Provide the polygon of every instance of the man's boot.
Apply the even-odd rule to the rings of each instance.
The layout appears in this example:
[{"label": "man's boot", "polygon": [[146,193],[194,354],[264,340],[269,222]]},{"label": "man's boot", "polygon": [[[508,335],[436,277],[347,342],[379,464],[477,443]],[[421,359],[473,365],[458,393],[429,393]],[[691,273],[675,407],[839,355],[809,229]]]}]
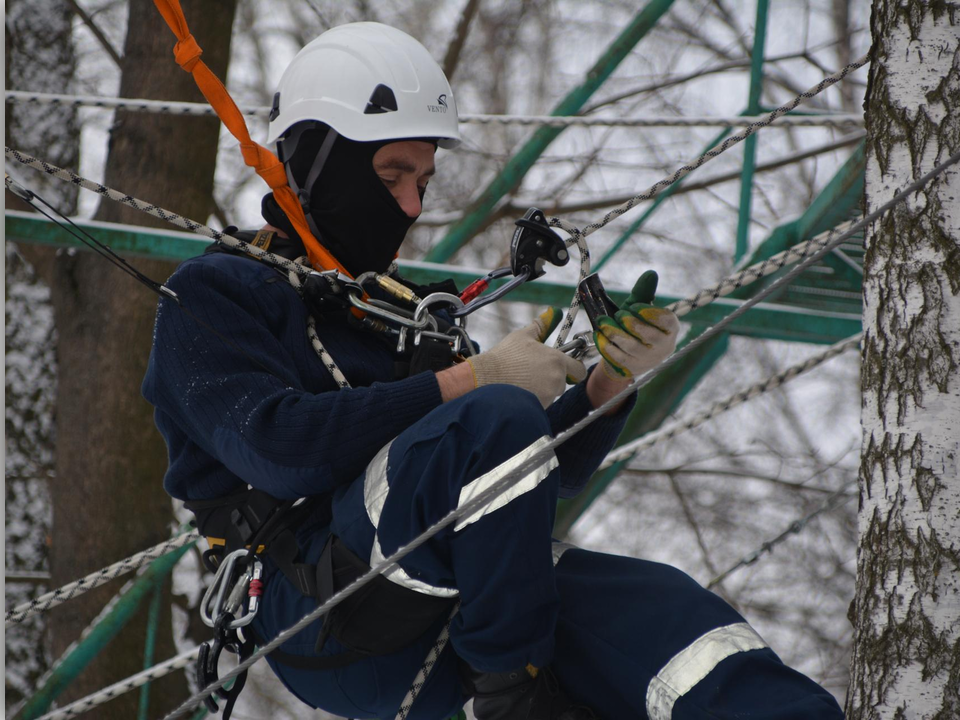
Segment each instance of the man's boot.
[{"label": "man's boot", "polygon": [[588,708],[572,703],[562,691],[554,674],[549,668],[538,669],[531,666],[516,671],[499,673],[487,673],[466,669],[467,681],[474,698],[473,711],[477,720],[596,720],[596,715]]}]

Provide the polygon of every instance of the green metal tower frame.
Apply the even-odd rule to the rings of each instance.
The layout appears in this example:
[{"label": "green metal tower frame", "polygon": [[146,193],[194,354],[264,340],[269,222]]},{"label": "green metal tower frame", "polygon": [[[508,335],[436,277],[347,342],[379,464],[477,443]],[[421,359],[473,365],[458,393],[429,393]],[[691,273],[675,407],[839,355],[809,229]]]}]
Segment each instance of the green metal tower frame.
[{"label": "green metal tower frame", "polygon": [[[831,344],[860,331],[860,307],[853,297],[862,283],[853,260],[833,255],[823,261],[832,274],[826,281],[823,276],[803,279],[774,302],[761,303],[728,330],[645,385],[617,443],[621,445],[657,428],[682,402],[727,350],[730,334],[755,338]],[[427,254],[424,262],[400,262],[403,275],[424,284],[451,277],[462,287],[482,273],[444,264],[480,230],[502,199],[516,189],[545,150],[565,128],[544,126],[537,130],[473,202],[469,210]],[[187,548],[157,560],[39,688],[20,713],[21,718],[39,717],[55,698],[126,623],[144,598],[151,597],[151,615],[156,615],[160,584]],[[864,151],[862,142],[801,217],[776,227],[742,264],[756,263],[837,225],[856,211],[863,191]],[[550,113],[556,116],[575,115],[671,6],[674,0],[650,0],[608,47],[579,84]],[[90,221],[76,221],[79,226],[91,232],[116,251],[136,256],[181,260],[201,254],[210,242],[196,235]],[[29,213],[9,211],[4,214],[7,240],[82,248],[49,221]],[[562,537],[618,475],[628,458],[595,475],[576,499],[560,502],[555,534]],[[757,138],[756,134],[745,140],[734,263],[747,256]],[[691,327],[682,344],[692,340],[776,278],[775,274],[683,317]],[[762,111],[761,92],[769,0],[758,0],[748,99],[743,115],[755,115]],[[511,295],[511,300],[546,305],[565,305],[575,290],[574,285],[539,280],[522,286]],[[593,269],[600,270],[681,185],[681,180],[666,190],[624,231]],[[627,292],[610,288],[614,301],[623,302]],[[142,690],[140,716],[147,710],[148,689]],[[724,130],[708,144],[708,148],[722,141],[731,130]],[[656,304],[666,305],[680,298],[660,295]],[[152,658],[152,639],[148,638],[146,662]]]}]

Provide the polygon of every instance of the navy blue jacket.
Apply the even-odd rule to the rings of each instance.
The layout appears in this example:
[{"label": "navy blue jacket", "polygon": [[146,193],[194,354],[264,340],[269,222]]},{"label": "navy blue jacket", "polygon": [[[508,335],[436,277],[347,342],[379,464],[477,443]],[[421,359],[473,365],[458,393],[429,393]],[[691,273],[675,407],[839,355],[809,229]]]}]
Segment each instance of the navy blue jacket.
[{"label": "navy blue jacket", "polygon": [[[387,339],[337,321],[324,320],[317,328],[319,337],[353,387],[340,390],[306,337],[307,309],[295,291],[276,270],[255,260],[223,253],[212,253],[185,261],[166,284],[180,296],[184,310],[165,299],[160,301],[151,356],[142,389],[145,398],[156,407],[155,422],[167,442],[170,464],[163,483],[170,496],[185,500],[209,499],[236,492],[248,484],[283,499],[326,494],[358,477],[381,447],[443,402],[435,375],[428,371],[400,380],[394,380],[394,353]],[[612,445],[630,407],[600,420],[557,449],[564,497],[576,494]],[[580,418],[591,408],[582,382],[565,393],[547,410],[554,435]]]}]

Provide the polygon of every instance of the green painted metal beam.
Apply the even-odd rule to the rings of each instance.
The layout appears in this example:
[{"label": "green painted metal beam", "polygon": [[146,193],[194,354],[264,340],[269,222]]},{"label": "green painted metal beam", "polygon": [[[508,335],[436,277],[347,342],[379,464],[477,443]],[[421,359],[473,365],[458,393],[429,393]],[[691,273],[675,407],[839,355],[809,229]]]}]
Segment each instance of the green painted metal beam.
[{"label": "green painted metal beam", "polygon": [[134,615],[143,600],[157,587],[162,584],[180,558],[193,546],[192,542],[152,562],[136,580],[128,591],[120,597],[112,610],[92,629],[88,635],[77,643],[73,650],[49,676],[47,680],[24,705],[19,717],[23,720],[34,720],[47,712],[51,704],[122,629]]},{"label": "green painted metal beam", "polygon": [[[519,186],[523,178],[543,152],[565,128],[544,126],[540,128],[508,162],[494,179],[479,195],[465,215],[427,255],[426,259],[433,262],[447,262],[482,227],[485,220],[501,199]],[[652,29],[663,14],[670,8],[675,0],[650,0],[613,42],[587,73],[582,83],[568,93],[550,113],[555,116],[575,115],[642,38]]]},{"label": "green painted metal beam", "polygon": [[[143,670],[149,670],[154,664],[157,637],[161,616],[163,593],[163,579],[154,586],[148,610],[147,630],[144,651]],[[137,720],[149,720],[150,691],[151,683],[147,682],[141,688],[139,698]]]},{"label": "green painted metal beam", "polygon": [[[738,261],[747,253],[752,201],[753,180],[755,171],[757,134],[748,136],[744,144],[744,157],[741,176],[741,186],[734,262]],[[757,0],[757,7],[754,42],[751,54],[751,69],[747,108],[744,114],[757,115],[760,111],[760,100],[762,92],[763,66],[769,0]]]},{"label": "green painted metal beam", "polygon": [[[210,245],[211,240],[192,233],[116,224],[91,220],[81,220],[73,219],[74,223],[117,252],[131,256],[180,261],[199,255]],[[86,247],[63,229],[36,213],[6,210],[5,215],[5,236],[7,240],[60,247]]]},{"label": "green painted metal beam", "polygon": [[[734,324],[731,333],[757,338],[831,344],[859,331],[859,313],[824,313],[820,315],[808,309],[797,310],[772,304],[762,304]],[[118,252],[131,255],[179,261],[201,254],[211,242],[197,235],[75,219],[76,224]],[[5,218],[6,238],[11,241],[36,243],[65,247],[85,247],[56,225],[33,213],[7,211]],[[461,288],[486,272],[454,266],[413,261],[400,261],[401,272],[412,281],[424,284],[452,278]],[[510,300],[541,305],[567,306],[575,289],[572,284],[538,280],[521,286],[509,296]],[[740,305],[739,300],[721,299],[684,317],[684,321],[696,327],[713,325]],[[607,288],[615,301],[622,302],[629,291]],[[665,305],[680,299],[669,295],[659,295],[657,303]],[[810,333],[806,329],[814,323],[818,326]],[[493,282],[494,288],[504,281]]]}]

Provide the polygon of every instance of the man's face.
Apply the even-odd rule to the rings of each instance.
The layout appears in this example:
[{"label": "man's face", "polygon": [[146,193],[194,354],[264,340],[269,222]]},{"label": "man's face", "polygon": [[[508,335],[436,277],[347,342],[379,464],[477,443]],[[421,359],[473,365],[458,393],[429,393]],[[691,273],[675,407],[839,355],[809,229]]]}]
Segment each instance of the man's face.
[{"label": "man's face", "polygon": [[373,157],[373,167],[375,172],[394,197],[407,217],[416,218],[421,214],[423,192],[435,171],[434,159],[435,146],[429,142],[412,140],[391,143],[379,149]]}]

